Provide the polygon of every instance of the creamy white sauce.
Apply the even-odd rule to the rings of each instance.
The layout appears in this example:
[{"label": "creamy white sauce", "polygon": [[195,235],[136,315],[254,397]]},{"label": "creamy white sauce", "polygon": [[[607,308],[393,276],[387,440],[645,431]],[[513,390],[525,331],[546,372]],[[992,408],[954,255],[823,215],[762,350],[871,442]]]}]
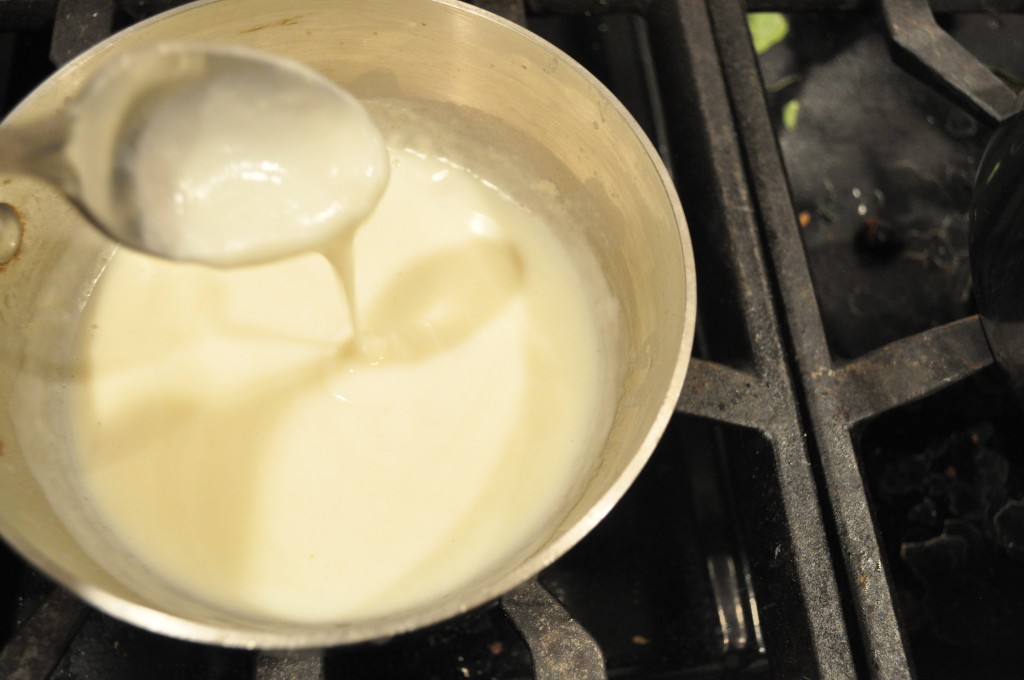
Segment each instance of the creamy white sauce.
[{"label": "creamy white sauce", "polygon": [[172,45],[135,53],[109,65],[80,99],[66,154],[81,179],[77,194],[98,220],[132,245],[175,259],[218,265],[235,265],[271,260],[312,249],[356,227],[375,206],[388,180],[387,152],[379,132],[360,103],[340,87],[301,65],[239,48],[194,48]]},{"label": "creamy white sauce", "polygon": [[[391,180],[379,205],[355,236],[356,289],[364,339],[353,343],[353,324],[331,267],[316,253],[250,269],[222,270],[168,263],[123,250],[113,258],[89,302],[77,347],[73,411],[81,477],[91,502],[118,542],[170,586],[210,604],[249,615],[309,623],[361,619],[436,601],[490,574],[514,553],[546,537],[571,501],[570,491],[607,433],[609,397],[603,389],[609,357],[600,355],[597,327],[578,268],[547,224],[465,170],[411,150],[392,149]],[[203,205],[204,219],[214,222],[234,215],[233,203]]]}]

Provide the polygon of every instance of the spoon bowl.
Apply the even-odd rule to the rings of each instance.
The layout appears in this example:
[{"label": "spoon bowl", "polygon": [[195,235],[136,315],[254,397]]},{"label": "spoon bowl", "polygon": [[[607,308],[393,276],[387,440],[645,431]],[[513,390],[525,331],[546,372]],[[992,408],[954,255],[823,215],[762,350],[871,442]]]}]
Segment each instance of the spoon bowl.
[{"label": "spoon bowl", "polygon": [[223,266],[250,264],[279,258],[322,247],[362,221],[375,206],[388,180],[388,156],[380,135],[361,103],[334,83],[302,65],[249,49],[183,44],[164,44],[123,55],[100,69],[62,114],[31,127],[6,130],[0,140],[3,165],[46,178],[67,194],[95,226],[117,242],[160,257]]}]

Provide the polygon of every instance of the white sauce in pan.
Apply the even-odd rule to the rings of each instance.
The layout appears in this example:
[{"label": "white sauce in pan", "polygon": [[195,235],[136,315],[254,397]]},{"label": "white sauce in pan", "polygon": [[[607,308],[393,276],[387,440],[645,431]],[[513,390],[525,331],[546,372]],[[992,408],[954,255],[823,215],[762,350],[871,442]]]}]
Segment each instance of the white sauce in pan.
[{"label": "white sauce in pan", "polygon": [[[607,433],[609,357],[599,354],[598,330],[580,273],[548,224],[459,166],[408,149],[392,148],[390,182],[377,208],[357,232],[353,247],[361,339],[354,341],[353,320],[331,267],[317,253],[246,269],[219,270],[164,262],[123,250],[112,259],[87,306],[77,347],[73,413],[81,474],[90,499],[118,542],[173,588],[211,604],[245,614],[309,623],[367,618],[438,600],[489,574],[511,555],[545,538],[570,495],[570,490]],[[205,223],[228,224],[236,215],[234,200],[195,205]]]}]

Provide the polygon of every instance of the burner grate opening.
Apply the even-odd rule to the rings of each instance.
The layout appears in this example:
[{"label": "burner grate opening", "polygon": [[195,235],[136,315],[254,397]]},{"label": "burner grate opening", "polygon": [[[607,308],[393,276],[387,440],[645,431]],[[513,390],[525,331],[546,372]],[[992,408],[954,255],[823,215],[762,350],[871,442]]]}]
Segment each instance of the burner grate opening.
[{"label": "burner grate opening", "polygon": [[0,34],[0,116],[4,116],[37,86],[39,82],[53,73],[55,69],[49,59],[50,36],[53,24],[44,22],[42,26],[23,28],[15,23],[7,23],[8,17],[4,16],[2,6],[0,6]]},{"label": "burner grate opening", "polygon": [[835,358],[853,359],[894,341],[960,319],[973,311],[967,250],[967,215],[974,175],[989,133],[974,117],[910,75],[892,61],[889,45],[878,29],[878,17],[865,13],[793,15],[789,18],[794,48],[786,40],[761,56],[760,63],[771,117],[785,166],[801,236],[830,349]]},{"label": "burner grate opening", "polygon": [[881,416],[864,425],[858,441],[884,551],[888,557],[896,599],[907,634],[911,653],[921,677],[965,678],[1006,677],[1015,673],[1024,659],[1019,643],[1024,631],[1019,614],[1024,605],[1024,500],[1024,460],[1018,443],[1024,439],[1019,406],[993,367],[949,390]]},{"label": "burner grate opening", "polygon": [[495,605],[474,610],[466,615],[408,635],[399,636],[390,640],[328,650],[325,656],[325,678],[375,678],[381,680],[401,680],[421,676],[427,668],[438,677],[457,678],[509,678],[513,680],[528,680],[534,677],[530,652],[501,608]]},{"label": "burner grate opening", "polygon": [[[610,675],[638,673],[640,668],[667,673],[683,668],[730,669],[741,677],[764,677],[774,652],[769,642],[767,656],[757,586],[752,578],[743,537],[737,530],[737,516],[744,511],[735,508],[728,467],[723,433],[749,441],[759,436],[745,429],[717,426],[690,418],[675,417],[662,443],[629,491],[594,532],[543,574],[540,581],[552,591],[599,643],[606,656]],[[762,438],[757,445],[761,456],[772,456]],[[643,558],[657,553],[657,561]]]}]

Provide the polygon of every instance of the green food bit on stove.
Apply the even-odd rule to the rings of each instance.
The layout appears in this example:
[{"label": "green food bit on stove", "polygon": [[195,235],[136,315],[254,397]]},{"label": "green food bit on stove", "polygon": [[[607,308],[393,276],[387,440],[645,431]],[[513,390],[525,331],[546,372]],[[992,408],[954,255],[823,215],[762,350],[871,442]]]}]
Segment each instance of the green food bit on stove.
[{"label": "green food bit on stove", "polygon": [[791,130],[796,127],[800,108],[800,101],[793,99],[786,102],[782,109],[782,121],[785,128]]},{"label": "green food bit on stove", "polygon": [[756,12],[747,14],[748,27],[751,34],[754,47],[757,54],[762,54],[783,40],[789,31],[788,21],[783,14],[776,12]]}]

